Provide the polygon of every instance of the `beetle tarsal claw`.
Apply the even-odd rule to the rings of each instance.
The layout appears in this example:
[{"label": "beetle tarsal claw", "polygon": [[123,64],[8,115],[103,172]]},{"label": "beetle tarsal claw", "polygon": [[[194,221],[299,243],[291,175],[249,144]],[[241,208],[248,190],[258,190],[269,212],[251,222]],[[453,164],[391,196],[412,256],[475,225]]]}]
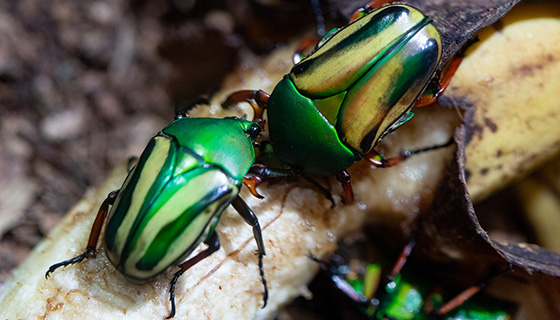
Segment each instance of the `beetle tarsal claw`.
[{"label": "beetle tarsal claw", "polygon": [[95,257],[95,250],[88,249],[83,253],[73,258],[54,264],[50,266],[48,270],[45,274],[45,278],[48,279],[50,274],[54,272],[56,270],[61,267],[65,267],[69,265],[74,265],[74,264],[82,262],[84,259],[91,258]]}]

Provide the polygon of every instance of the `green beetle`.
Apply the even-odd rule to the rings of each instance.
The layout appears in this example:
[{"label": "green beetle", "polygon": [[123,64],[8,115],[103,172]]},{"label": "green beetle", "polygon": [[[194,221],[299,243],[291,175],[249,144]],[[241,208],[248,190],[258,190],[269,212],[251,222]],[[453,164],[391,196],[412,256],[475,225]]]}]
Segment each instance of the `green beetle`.
[{"label": "green beetle", "polygon": [[[323,261],[312,255],[308,256],[320,264],[322,273],[310,286],[315,300],[312,304],[334,318],[355,319],[446,320],[476,319],[483,320],[505,320],[514,318],[517,305],[478,293],[485,286],[485,282],[469,287],[461,292],[454,284],[458,274],[442,276],[442,268],[431,268],[419,265],[412,267],[384,269],[390,266],[381,247],[376,244],[371,232],[363,232],[365,237],[349,245],[342,243],[334,254],[330,255],[328,261]],[[329,287],[335,290],[324,290]]]},{"label": "green beetle", "polygon": [[[244,178],[255,159],[253,142],[262,129],[257,123],[236,118],[215,119],[179,117],[151,139],[135,166],[130,171],[120,190],[113,191],[103,203],[95,220],[85,252],[77,257],[52,265],[46,273],[46,277],[58,268],[79,262],[94,255],[103,222],[107,218],[104,242],[108,258],[131,283],[143,283],[155,277],[171,266],[178,265],[180,270],[176,272],[171,282],[170,297],[172,308],[168,318],[174,317],[175,311],[174,291],[177,280],[187,269],[219,249],[220,243],[215,228],[224,210],[231,204],[252,228],[258,249],[260,274],[264,287],[264,306],[267,300],[268,292],[262,262],[265,251],[260,225],[256,216],[238,195]],[[203,241],[208,248],[182,263]]]},{"label": "green beetle", "polygon": [[[349,175],[345,170],[363,157],[379,167],[391,166],[405,159],[410,153],[394,159],[382,159],[373,149],[381,139],[411,118],[411,110],[434,75],[442,52],[440,35],[429,18],[418,10],[408,5],[388,5],[360,17],[345,27],[328,34],[311,54],[293,67],[291,71],[278,83],[270,96],[262,91],[242,91],[232,94],[223,105],[229,105],[240,102],[248,102],[256,109],[258,116],[266,109],[271,143],[260,161],[261,165],[252,169],[258,179],[302,173],[321,175],[335,175],[343,185],[347,203],[353,198]],[[449,145],[450,141],[443,145],[415,151],[414,153]]]}]

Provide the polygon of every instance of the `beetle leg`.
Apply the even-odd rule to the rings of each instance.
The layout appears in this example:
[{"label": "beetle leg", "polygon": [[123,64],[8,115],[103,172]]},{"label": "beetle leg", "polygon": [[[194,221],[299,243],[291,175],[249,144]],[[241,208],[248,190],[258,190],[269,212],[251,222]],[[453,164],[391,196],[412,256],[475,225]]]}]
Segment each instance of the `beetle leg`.
[{"label": "beetle leg", "polygon": [[389,280],[392,281],[400,272],[404,266],[413,249],[416,244],[416,237],[413,231],[410,235],[409,241],[403,248],[393,267],[388,275]]},{"label": "beetle leg", "polygon": [[264,125],[263,114],[268,102],[270,95],[265,92],[261,90],[241,90],[233,93],[226,99],[222,105],[224,108],[228,108],[230,106],[242,102],[247,102],[253,108],[254,112],[254,116],[252,121],[259,123],[263,127]]},{"label": "beetle leg", "polygon": [[442,144],[425,147],[413,150],[408,150],[403,152],[396,157],[389,158],[385,158],[375,151],[373,151],[363,156],[365,160],[369,162],[373,166],[377,168],[386,168],[391,167],[398,164],[407,159],[411,156],[417,154],[435,150],[442,148],[448,147],[454,143],[454,138],[452,137],[446,143]]},{"label": "beetle leg", "polygon": [[300,176],[310,183],[322,193],[331,203],[331,208],[335,208],[335,202],[330,191],[319,183],[310,177],[300,172]]},{"label": "beetle leg", "polygon": [[51,265],[45,275],[45,278],[48,279],[49,275],[57,269],[63,267],[77,263],[82,261],[87,258],[94,257],[98,241],[102,227],[108,212],[108,207],[113,204],[118,194],[119,190],[116,190],[111,192],[103,202],[94,221],[89,237],[86,249],[82,254],[73,258]]},{"label": "beetle leg", "polygon": [[419,97],[415,104],[415,107],[421,107],[429,105],[435,102],[440,95],[442,95],[449,85],[451,80],[463,59],[465,55],[465,53],[471,45],[479,41],[478,37],[469,40],[456,54],[450,61],[444,70],[440,78],[437,82],[437,89],[425,92]]},{"label": "beetle leg", "polygon": [[273,170],[262,164],[255,164],[251,167],[249,172],[256,175],[249,178],[245,177],[243,182],[250,190],[253,195],[258,198],[265,198],[257,192],[256,188],[263,180],[268,179],[283,178],[287,177],[300,176],[310,183],[322,193],[332,204],[331,208],[334,208],[335,204],[334,200],[330,191],[319,183],[301,172],[291,169],[283,169]]},{"label": "beetle leg", "polygon": [[499,271],[495,270],[488,276],[487,276],[477,284],[469,287],[461,292],[442,306],[436,310],[432,311],[430,315],[439,319],[443,315],[447,313],[460,306],[479,292],[487,285],[489,281],[506,273],[512,271],[511,265],[504,270]]},{"label": "beetle leg", "polygon": [[197,263],[206,258],[212,254],[220,248],[220,243],[219,238],[216,232],[214,232],[203,242],[208,245],[207,249],[200,252],[192,258],[179,265],[180,270],[175,273],[170,283],[170,290],[169,288],[171,306],[171,310],[170,314],[165,319],[170,319],[174,317],[176,312],[175,299],[175,287],[179,277],[187,270],[193,266]]},{"label": "beetle leg", "polygon": [[435,102],[438,98],[446,89],[449,85],[452,78],[459,66],[462,61],[463,56],[459,54],[452,58],[452,59],[446,68],[438,82],[437,89],[433,91],[426,92],[421,95],[415,103],[415,107],[423,107],[431,104]]},{"label": "beetle leg", "polygon": [[350,23],[362,17],[366,14],[382,6],[392,2],[396,0],[373,0],[368,3],[354,12],[350,20]]},{"label": "beetle leg", "polygon": [[263,199],[265,197],[258,193],[258,192],[256,188],[262,181],[262,179],[258,176],[249,176],[243,178],[243,183],[249,190],[251,194],[255,197],[259,199]]},{"label": "beetle leg", "polygon": [[259,259],[258,265],[261,278],[264,288],[263,304],[262,309],[266,306],[268,298],[268,292],[267,281],[265,277],[263,266],[263,258],[266,254],[260,225],[257,217],[241,197],[237,196],[232,202],[232,205],[234,208],[245,221],[248,224],[252,227],[255,240],[257,244]]},{"label": "beetle leg", "polygon": [[342,170],[337,173],[336,176],[337,181],[338,181],[342,184],[343,192],[344,190],[343,202],[344,204],[348,204],[353,202],[354,200],[354,196],[353,189],[351,183],[351,178],[349,174],[346,170]]}]

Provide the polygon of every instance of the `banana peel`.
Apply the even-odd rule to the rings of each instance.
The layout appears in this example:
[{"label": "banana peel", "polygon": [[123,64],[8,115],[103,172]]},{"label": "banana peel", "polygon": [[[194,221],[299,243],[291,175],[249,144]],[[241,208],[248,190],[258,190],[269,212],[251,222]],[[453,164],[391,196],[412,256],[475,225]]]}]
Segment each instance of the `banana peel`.
[{"label": "banana peel", "polygon": [[[459,144],[459,154],[453,147],[416,156],[394,168],[374,170],[366,163],[360,162],[350,169],[357,200],[354,204],[331,209],[328,201],[312,187],[300,181],[278,183],[260,189],[266,199],[257,201],[245,191],[241,194],[259,217],[267,251],[264,261],[264,270],[269,282],[270,296],[267,307],[262,310],[262,289],[257,268],[257,258],[250,228],[231,210],[226,211],[218,228],[222,249],[189,270],[180,278],[177,289],[177,319],[271,319],[280,307],[299,294],[306,294],[305,285],[314,275],[318,266],[306,257],[310,253],[321,256],[336,249],[336,241],[351,233],[367,220],[391,220],[395,223],[412,220],[432,207],[433,199],[449,197],[449,193],[441,193],[441,180],[461,177],[459,165],[450,171],[447,164],[456,163],[466,154],[468,168],[473,172],[478,168],[488,167],[502,174],[500,181],[514,179],[518,171],[496,170],[488,165],[488,160]],[[15,272],[13,277],[0,287],[0,316],[9,319],[50,318],[69,319],[77,318],[100,319],[124,318],[137,319],[163,318],[169,313],[168,286],[174,269],[145,285],[131,285],[108,263],[102,247],[96,258],[59,270],[48,281],[42,277],[50,265],[80,253],[87,240],[89,229],[100,203],[109,192],[119,187],[126,173],[124,166],[112,173],[106,184],[88,194]],[[462,120],[467,120],[460,132],[467,133],[476,121],[483,112],[493,112],[476,104],[473,115],[464,119],[456,110],[437,106],[420,110],[413,120],[385,139],[379,149],[388,157],[404,150],[445,142]],[[272,87],[291,66],[292,47],[278,50],[265,60],[250,58],[225,82],[223,91],[215,96],[211,108],[198,108],[192,116],[210,115],[220,117],[227,115],[250,113],[243,105],[237,110],[222,110],[219,105],[229,93],[238,89],[257,88],[270,92]],[[490,38],[474,48],[457,73],[447,96],[457,106],[473,105],[478,90],[457,93],[471,81],[461,80],[462,73],[470,74],[469,58],[473,65],[480,65],[488,54],[476,56],[476,50],[494,39]],[[553,151],[557,144],[522,140],[526,143],[515,150],[533,150],[519,162],[531,167],[539,162],[534,155]],[[511,141],[512,133],[499,127],[492,135],[486,130],[473,150],[492,150],[492,146],[483,144],[494,134],[502,149],[516,141]],[[471,174],[468,187],[480,199],[490,185]],[[521,112],[529,108],[519,98],[511,100],[507,108]],[[342,193],[335,180],[319,180],[329,187],[335,195]],[[470,200],[461,188],[455,188],[459,202],[468,204]],[[486,241],[476,240],[491,255],[497,250]],[[555,90],[541,92],[540,99],[555,99]],[[522,83],[517,78],[500,76],[500,81]],[[546,121],[537,123],[553,131],[556,125]],[[473,238],[482,232],[474,226],[469,231]],[[508,45],[525,40],[508,37]],[[541,39],[543,45],[554,41],[548,36]],[[498,98],[487,93],[485,101]],[[545,278],[536,278],[536,282],[547,282]],[[469,144],[476,140],[472,134]],[[542,149],[532,149],[539,144]],[[516,95],[516,90],[507,95]]]},{"label": "banana peel", "polygon": [[560,158],[556,157],[537,172],[524,179],[514,186],[513,190],[516,196],[520,199],[526,219],[534,232],[537,242],[542,246],[556,252],[560,252],[560,236],[558,236],[558,229],[560,225]]},{"label": "banana peel", "polygon": [[516,179],[520,178],[536,165],[557,154],[560,144],[560,113],[557,108],[560,103],[560,13],[557,3],[551,3],[521,5],[494,25],[478,34],[480,41],[471,48],[458,71],[454,76],[443,100],[446,104],[472,108],[472,113],[467,113],[465,123],[467,127],[466,170],[469,193],[476,203]]}]

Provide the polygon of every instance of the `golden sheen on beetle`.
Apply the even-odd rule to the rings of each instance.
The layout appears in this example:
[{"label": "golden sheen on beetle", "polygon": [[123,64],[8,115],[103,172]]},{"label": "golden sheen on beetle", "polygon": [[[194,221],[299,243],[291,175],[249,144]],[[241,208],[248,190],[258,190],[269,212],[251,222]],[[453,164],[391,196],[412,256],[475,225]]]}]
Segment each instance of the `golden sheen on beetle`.
[{"label": "golden sheen on beetle", "polygon": [[[258,111],[267,110],[270,141],[257,160],[260,166],[250,171],[258,176],[259,180],[284,176],[313,174],[318,175],[335,175],[342,184],[345,192],[344,199],[347,203],[354,199],[347,168],[363,157],[377,167],[387,167],[395,164],[412,154],[444,147],[447,143],[409,152],[406,156],[384,160],[374,149],[381,139],[411,118],[413,114],[410,110],[421,96],[434,74],[442,52],[440,35],[430,19],[417,9],[407,5],[387,5],[352,21],[349,25],[331,32],[321,40],[314,51],[299,63],[279,82],[270,95],[260,91],[242,91],[234,93],[226,100],[225,105],[249,101]],[[330,193],[323,187],[324,194]],[[439,95],[444,87],[437,90]]]}]

